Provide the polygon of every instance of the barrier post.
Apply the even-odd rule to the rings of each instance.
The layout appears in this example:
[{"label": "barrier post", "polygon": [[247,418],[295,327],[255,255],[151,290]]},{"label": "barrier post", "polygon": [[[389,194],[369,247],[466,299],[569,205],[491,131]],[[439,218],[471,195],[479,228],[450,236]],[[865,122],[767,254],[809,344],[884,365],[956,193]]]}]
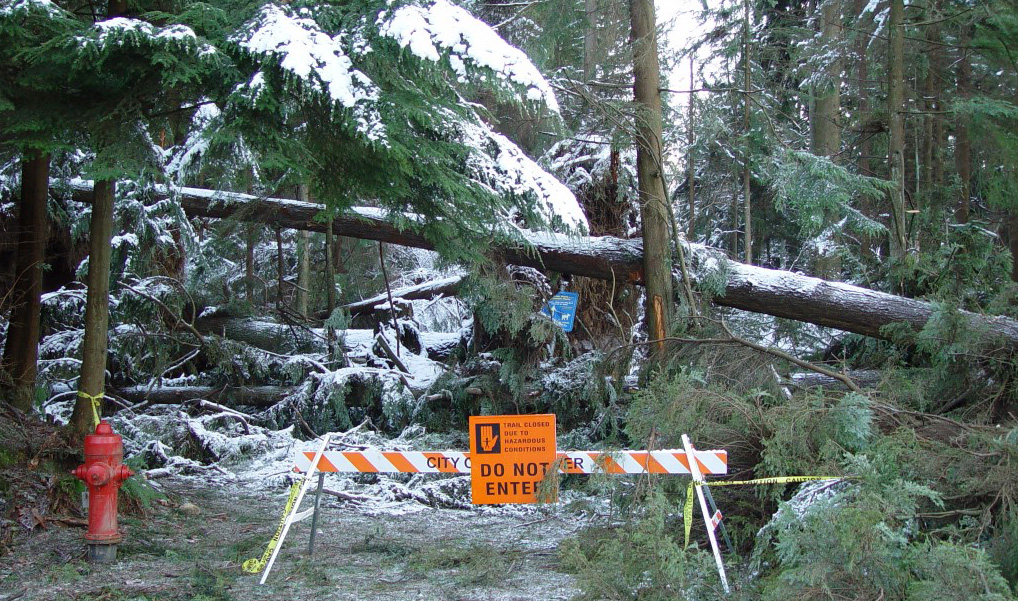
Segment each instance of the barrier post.
[{"label": "barrier post", "polygon": [[731,593],[716,537],[702,487],[699,483],[704,481],[695,455],[694,449],[687,435],[683,434],[681,438],[685,449],[691,475],[693,480],[709,538],[723,587],[726,594]]}]

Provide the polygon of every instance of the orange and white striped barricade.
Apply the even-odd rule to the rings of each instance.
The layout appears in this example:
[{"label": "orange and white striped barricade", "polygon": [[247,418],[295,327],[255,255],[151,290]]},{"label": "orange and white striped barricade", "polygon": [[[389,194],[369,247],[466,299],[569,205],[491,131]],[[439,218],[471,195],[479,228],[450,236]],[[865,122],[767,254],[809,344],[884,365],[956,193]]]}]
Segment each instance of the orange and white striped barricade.
[{"label": "orange and white striped barricade", "polygon": [[[704,474],[717,475],[727,474],[727,452],[723,450],[696,450],[691,452],[681,449],[670,450],[570,451],[557,453],[560,474],[688,474],[698,481]],[[470,453],[459,451],[382,451],[375,448],[351,451],[329,450],[324,452],[318,460],[317,470],[322,476],[326,473],[409,473],[434,474],[471,474]],[[303,473],[310,468],[316,453],[304,450],[296,455],[294,470]],[[314,538],[322,489],[320,480],[314,508],[309,554],[313,552]],[[696,457],[691,467],[688,456]]]},{"label": "orange and white striped barricade", "polygon": [[[326,451],[319,460],[318,471],[341,473],[428,473],[471,474],[470,453],[457,451],[386,451],[368,449],[353,451]],[[558,453],[559,471],[565,474],[692,474],[685,449],[650,451],[635,450],[607,451],[570,451]],[[727,475],[727,452],[722,450],[695,450],[696,474]],[[309,468],[315,452],[303,451],[296,456],[294,469],[302,473]]]}]

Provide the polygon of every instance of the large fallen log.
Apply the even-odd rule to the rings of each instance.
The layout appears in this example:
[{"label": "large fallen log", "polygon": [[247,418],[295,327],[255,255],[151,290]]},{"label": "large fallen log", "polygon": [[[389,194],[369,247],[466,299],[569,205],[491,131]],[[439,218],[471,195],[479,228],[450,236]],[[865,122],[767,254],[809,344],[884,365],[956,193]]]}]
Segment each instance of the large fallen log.
[{"label": "large fallen log", "polygon": [[[423,299],[432,299],[440,296],[457,294],[463,279],[462,276],[452,276],[398,289],[392,291],[391,295],[393,299],[418,300]],[[353,315],[366,314],[378,310],[380,306],[387,306],[390,294],[384,293],[367,299],[342,306]]]},{"label": "large fallen log", "polygon": [[196,329],[203,334],[213,334],[229,339],[245,343],[270,352],[292,354],[299,353],[328,352],[328,345],[323,332],[296,325],[289,325],[255,319],[211,316],[198,318],[195,322]]},{"label": "large fallen log", "polygon": [[135,386],[116,389],[115,394],[132,403],[146,402],[152,404],[178,404],[198,399],[214,401],[232,407],[238,406],[271,407],[294,391],[294,387],[264,386],[238,387],[234,386],[220,387],[196,386],[154,387],[150,390],[148,386]]},{"label": "large fallen log", "polygon": [[[712,274],[724,277],[724,289],[712,300],[716,304],[825,326],[874,337],[884,337],[882,327],[896,323],[908,323],[916,332],[925,326],[938,308],[933,304],[854,286],[793,273],[725,261],[719,251],[701,245],[686,244],[694,280]],[[507,263],[601,279],[642,283],[642,245],[640,241],[605,237],[572,237],[564,235],[523,231],[524,244],[500,246],[491,250]],[[325,208],[319,204],[192,188],[180,188],[173,191],[186,213],[197,217],[228,218],[263,223],[278,227],[324,232],[325,224],[315,219]],[[384,212],[375,209],[360,208],[333,219],[333,232],[338,235],[374,240],[432,250],[435,246],[419,232],[400,229],[385,220]],[[1013,349],[1018,348],[1018,321],[1003,317],[994,317],[964,312],[969,328],[982,333],[988,341]],[[92,182],[76,180],[72,185],[74,200],[91,202]]]},{"label": "large fallen log", "polygon": [[[290,355],[297,353],[327,353],[328,349],[325,331],[320,328],[308,328],[249,318],[219,317],[202,317],[195,321],[195,328],[203,334],[214,334],[274,353],[284,353]],[[447,361],[461,343],[460,333],[418,332],[416,340],[400,339],[404,347],[419,347],[424,350],[429,358],[435,361]],[[347,355],[355,362],[363,362],[372,351],[376,340],[375,331],[362,329],[349,329],[337,332],[337,337]]]}]

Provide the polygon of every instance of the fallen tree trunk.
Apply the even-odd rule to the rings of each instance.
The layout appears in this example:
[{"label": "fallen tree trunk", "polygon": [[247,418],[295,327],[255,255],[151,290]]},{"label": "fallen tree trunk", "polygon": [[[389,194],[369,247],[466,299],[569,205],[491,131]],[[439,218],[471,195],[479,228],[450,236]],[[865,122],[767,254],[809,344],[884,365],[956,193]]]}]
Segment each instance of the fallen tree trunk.
[{"label": "fallen tree trunk", "polygon": [[300,353],[327,352],[328,346],[324,336],[312,329],[296,325],[292,326],[278,323],[247,318],[217,317],[201,317],[196,320],[195,325],[196,329],[203,334],[213,334],[229,339],[245,343],[270,352],[291,354]]},{"label": "fallen tree trunk", "polygon": [[[903,321],[918,332],[938,309],[933,304],[850,285],[792,273],[726,261],[718,251],[701,245],[687,244],[694,282],[711,273],[725,277],[724,291],[711,300],[719,305],[801,321],[875,337],[885,337],[882,327]],[[564,235],[523,231],[527,245],[505,246],[491,249],[507,263],[612,281],[625,281],[642,284],[642,245],[640,241],[606,237],[572,237]],[[323,232],[325,224],[314,219],[324,208],[318,204],[191,188],[180,188],[174,192],[188,216],[226,218],[264,223],[279,227]],[[334,234],[427,249],[435,248],[422,234],[409,230],[401,230],[385,220],[383,212],[376,209],[355,209],[332,220]],[[982,333],[988,341],[1012,349],[1018,348],[1018,320],[963,312],[969,327]],[[91,182],[75,181],[72,185],[74,200],[91,202]]]},{"label": "fallen tree trunk", "polygon": [[152,404],[178,404],[197,399],[214,401],[230,407],[243,406],[252,406],[262,408],[273,406],[293,391],[294,387],[266,386],[238,387],[233,386],[219,387],[196,386],[155,387],[150,390],[148,386],[135,386],[116,389],[114,393],[130,403],[146,402]]},{"label": "fallen tree trunk", "polygon": [[[393,299],[417,300],[430,299],[445,295],[457,295],[463,276],[452,276],[416,285],[393,290],[391,295]],[[366,314],[379,310],[380,306],[387,305],[389,300],[389,294],[381,294],[370,298],[342,306],[353,315]]]},{"label": "fallen tree trunk", "polygon": [[[328,346],[323,329],[289,325],[249,318],[219,317],[202,317],[195,321],[195,328],[203,334],[214,334],[273,353],[328,353]],[[459,333],[420,332],[418,340],[402,340],[405,347],[419,347],[425,350],[429,358],[435,361],[445,361],[454,353],[462,340]],[[373,349],[375,342],[375,334],[372,330],[350,329],[336,332],[338,342],[342,342],[344,351],[355,362],[362,362]]]}]

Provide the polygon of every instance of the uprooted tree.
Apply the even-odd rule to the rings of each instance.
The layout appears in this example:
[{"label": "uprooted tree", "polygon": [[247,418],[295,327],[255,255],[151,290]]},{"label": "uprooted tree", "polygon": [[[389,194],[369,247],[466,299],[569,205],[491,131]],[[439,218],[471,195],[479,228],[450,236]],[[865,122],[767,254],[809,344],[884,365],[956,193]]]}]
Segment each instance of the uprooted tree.
[{"label": "uprooted tree", "polygon": [[[711,300],[719,305],[801,321],[873,337],[888,338],[886,326],[903,323],[919,332],[940,309],[935,304],[799,274],[727,261],[721,253],[703,245],[687,244],[693,283],[709,278],[725,282],[723,288]],[[638,240],[603,237],[579,237],[521,230],[521,238],[517,244],[502,244],[489,250],[506,263],[605,280],[643,284],[642,243]],[[315,218],[325,209],[319,204],[192,188],[172,190],[188,216],[250,221],[286,228],[324,232],[325,224]],[[401,229],[384,219],[377,210],[355,210],[331,220],[333,234],[428,249],[434,246],[424,235],[411,229]],[[959,314],[970,330],[979,334],[986,343],[1008,350],[1018,349],[1018,321],[1005,317],[993,317],[963,311]],[[92,183],[79,181],[72,184],[74,201],[91,202]]]}]

